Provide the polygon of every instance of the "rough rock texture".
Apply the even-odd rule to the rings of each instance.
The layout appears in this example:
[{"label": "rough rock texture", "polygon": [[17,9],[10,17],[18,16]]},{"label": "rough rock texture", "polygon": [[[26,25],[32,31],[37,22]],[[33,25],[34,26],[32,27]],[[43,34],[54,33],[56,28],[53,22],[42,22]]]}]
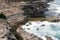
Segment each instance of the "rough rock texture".
[{"label": "rough rock texture", "polygon": [[[44,40],[35,35],[27,32],[23,30],[26,30],[24,29],[20,26],[21,27],[17,28],[17,33],[18,31],[19,35],[21,35],[24,40]],[[46,36],[46,40],[54,40],[50,37]],[[30,23],[32,22],[28,21],[29,24],[25,25],[28,26],[32,24]],[[46,26],[44,24],[40,26]],[[29,30],[30,30],[30,28],[26,28]],[[35,30],[40,30],[38,28]]]},{"label": "rough rock texture", "polygon": [[[20,2],[19,3],[13,3],[12,5],[8,5],[4,3],[0,3],[0,12],[3,12],[3,14],[7,16],[7,21],[3,19],[0,19],[0,40],[22,40],[21,38],[22,35],[23,40],[43,40],[42,39],[34,35],[34,34],[30,34],[22,30],[21,30],[21,26],[20,29],[17,29],[17,28],[19,28],[20,25],[25,23],[27,17],[21,14],[20,13],[24,13],[24,11],[20,9],[21,7],[19,5],[20,5]],[[30,10],[27,10],[27,11],[29,13],[29,12],[32,13],[34,12],[34,13],[37,13],[35,12],[36,10],[35,11],[33,11],[34,9],[32,10],[32,7],[30,8]],[[37,7],[36,9],[37,9],[38,15],[37,16],[42,12],[40,12],[41,10],[39,9],[40,6]],[[12,25],[13,26],[13,28],[16,28],[15,30],[11,28],[11,26],[10,25]],[[16,32],[16,29],[19,30]],[[33,11],[33,12],[30,12],[31,10]],[[16,7],[19,6],[20,8]],[[19,38],[17,36],[19,35]],[[38,11],[38,10],[40,10]],[[34,14],[32,16],[34,15]],[[7,22],[9,22],[7,23]],[[10,23],[8,24],[8,23]],[[1,0],[2,1],[2,0]],[[4,0],[3,1],[4,1]],[[43,1],[43,0],[42,0]],[[28,7],[29,8],[29,7]],[[42,8],[42,7],[41,8]],[[19,14],[18,14],[19,13]],[[36,15],[36,14],[35,14]],[[42,14],[41,15],[42,15]],[[11,29],[12,29],[12,30]],[[12,31],[12,32],[11,32]],[[15,31],[15,32],[14,31]],[[17,33],[18,32],[18,33]],[[48,40],[48,39],[47,40]]]},{"label": "rough rock texture", "polygon": [[12,8],[12,6],[5,3],[0,3],[0,14],[2,11],[4,15],[7,16],[13,15],[19,13],[23,13],[25,12],[21,10],[18,6],[16,7],[13,6]]},{"label": "rough rock texture", "polygon": [[11,33],[11,27],[7,22],[6,20],[2,19],[0,19],[0,40],[17,40],[15,36],[13,36],[15,35]]},{"label": "rough rock texture", "polygon": [[50,37],[47,37],[46,35],[47,40],[54,40]]},{"label": "rough rock texture", "polygon": [[17,13],[19,14],[12,15],[8,17],[7,18],[8,23],[10,23],[10,25],[14,26],[19,24],[19,26],[22,22],[23,24],[26,19],[26,16],[22,15],[24,14]]},{"label": "rough rock texture", "polygon": [[42,39],[38,37],[33,34],[28,33],[24,31],[22,30],[24,29],[19,28],[18,27],[17,32],[22,36],[23,40],[42,40]]}]

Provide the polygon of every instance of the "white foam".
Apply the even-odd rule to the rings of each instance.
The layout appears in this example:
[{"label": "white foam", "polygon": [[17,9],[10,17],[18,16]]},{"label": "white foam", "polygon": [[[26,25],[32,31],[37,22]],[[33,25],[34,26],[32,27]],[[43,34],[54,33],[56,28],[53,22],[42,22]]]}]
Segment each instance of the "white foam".
[{"label": "white foam", "polygon": [[58,0],[59,1],[56,0],[54,1],[46,4],[49,4],[49,7],[46,8],[50,11],[46,11],[45,13],[46,17],[56,16],[59,17],[60,15],[60,1]]},{"label": "white foam", "polygon": [[[32,21],[31,24],[27,23],[24,25],[22,25],[22,28],[26,30],[23,31],[27,31],[26,32],[34,34],[39,37],[43,39],[44,40],[46,40],[45,36],[51,37],[53,40],[60,40],[60,39],[57,38],[60,38],[60,22],[54,23],[54,22],[42,21],[44,22],[38,21],[34,22],[36,21]],[[27,25],[29,26],[26,26]],[[29,28],[29,29],[28,30],[28,28]]]},{"label": "white foam", "polygon": [[60,13],[60,5],[49,3],[47,4],[51,5],[47,8],[50,10],[54,10],[54,12],[59,13]]}]

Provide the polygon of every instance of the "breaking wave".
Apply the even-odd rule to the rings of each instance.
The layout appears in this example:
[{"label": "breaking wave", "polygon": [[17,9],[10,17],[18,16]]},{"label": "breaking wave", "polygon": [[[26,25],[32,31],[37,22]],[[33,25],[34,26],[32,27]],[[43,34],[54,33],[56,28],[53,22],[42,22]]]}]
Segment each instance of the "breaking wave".
[{"label": "breaking wave", "polygon": [[[42,21],[44,22],[38,21],[32,21],[29,23],[24,24],[26,25],[22,25],[22,27],[24,30],[25,31],[29,33],[35,34],[37,36],[43,39],[44,40],[46,40],[46,36],[50,37],[54,40],[60,40],[60,22],[54,22]],[[51,6],[47,7],[48,11],[45,12],[45,16],[48,17],[57,16],[55,17],[60,17],[60,0],[56,0],[53,2],[47,3]]]},{"label": "breaking wave", "polygon": [[22,25],[22,27],[24,30],[25,31],[29,33],[35,34],[37,36],[43,39],[44,40],[46,40],[46,36],[49,37],[50,37],[54,40],[60,40],[60,22],[55,22],[57,23],[45,21],[41,22],[42,21],[31,21],[31,23],[27,23],[24,25]]},{"label": "breaking wave", "polygon": [[46,17],[50,17],[55,16],[60,17],[60,0],[55,0],[54,2],[46,3],[50,6],[46,8],[49,10],[45,12],[45,15]]}]

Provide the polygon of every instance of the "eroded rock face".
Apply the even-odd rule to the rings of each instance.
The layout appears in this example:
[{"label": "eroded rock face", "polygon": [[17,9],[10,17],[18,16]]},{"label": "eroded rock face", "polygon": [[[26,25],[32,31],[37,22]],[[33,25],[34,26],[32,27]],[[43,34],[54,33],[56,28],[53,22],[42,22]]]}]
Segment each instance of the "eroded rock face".
[{"label": "eroded rock face", "polygon": [[8,23],[9,23],[13,26],[17,24],[21,25],[18,23],[21,23],[26,20],[26,16],[22,15],[24,14],[17,13],[19,14],[12,15],[8,17],[7,18]]},{"label": "eroded rock face", "polygon": [[11,29],[12,27],[8,24],[6,20],[2,19],[0,19],[0,40],[14,40],[12,39],[17,40],[15,36],[13,36],[15,35],[11,33]]}]

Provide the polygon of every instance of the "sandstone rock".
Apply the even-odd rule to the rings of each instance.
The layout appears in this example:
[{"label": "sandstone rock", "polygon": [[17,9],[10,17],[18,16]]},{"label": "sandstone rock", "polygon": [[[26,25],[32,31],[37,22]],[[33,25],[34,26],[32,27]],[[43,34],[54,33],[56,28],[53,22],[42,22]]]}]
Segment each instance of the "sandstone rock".
[{"label": "sandstone rock", "polygon": [[0,19],[0,40],[13,40],[11,39],[17,40],[15,36],[13,36],[15,35],[11,33],[11,29],[12,27],[8,24],[6,20],[2,19]]}]

